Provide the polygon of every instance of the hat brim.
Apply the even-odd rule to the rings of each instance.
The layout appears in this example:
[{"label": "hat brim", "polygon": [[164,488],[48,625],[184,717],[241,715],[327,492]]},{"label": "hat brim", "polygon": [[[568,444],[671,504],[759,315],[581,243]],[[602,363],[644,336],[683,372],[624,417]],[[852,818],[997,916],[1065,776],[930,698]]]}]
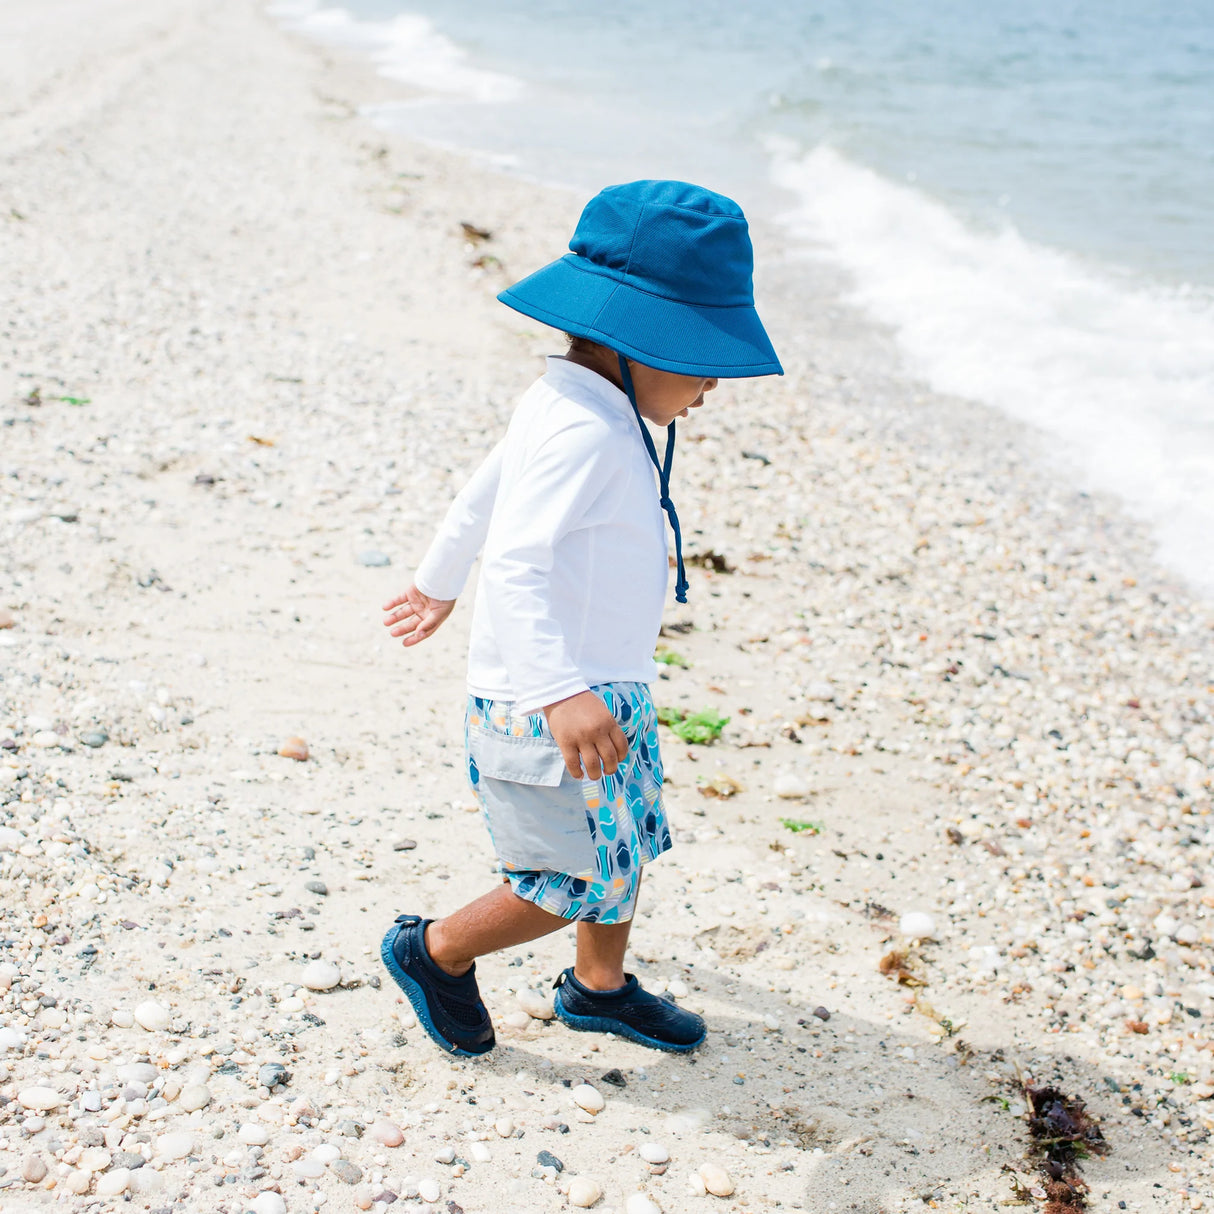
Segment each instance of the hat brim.
[{"label": "hat brim", "polygon": [[506,289],[496,297],[511,308],[542,323],[597,342],[649,366],[678,374],[720,378],[742,378],[784,373],[782,367],[753,306],[704,306],[673,301],[653,294],[608,274],[581,268],[582,259],[569,254]]}]

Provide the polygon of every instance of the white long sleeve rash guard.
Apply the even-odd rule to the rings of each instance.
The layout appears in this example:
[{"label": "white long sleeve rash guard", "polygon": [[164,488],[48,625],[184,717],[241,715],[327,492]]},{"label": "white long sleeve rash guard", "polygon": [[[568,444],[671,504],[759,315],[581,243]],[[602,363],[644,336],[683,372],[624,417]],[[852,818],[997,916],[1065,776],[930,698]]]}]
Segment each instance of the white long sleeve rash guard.
[{"label": "white long sleeve rash guard", "polygon": [[603,682],[652,680],[655,674],[653,655],[666,594],[668,571],[667,542],[653,469],[627,395],[595,372],[561,358],[549,358],[546,374],[524,394],[503,437],[454,501],[416,573],[415,583],[424,594],[439,599],[457,598],[483,545],[483,559],[473,617],[468,670],[468,691],[487,698],[514,701],[516,712],[531,713]]}]

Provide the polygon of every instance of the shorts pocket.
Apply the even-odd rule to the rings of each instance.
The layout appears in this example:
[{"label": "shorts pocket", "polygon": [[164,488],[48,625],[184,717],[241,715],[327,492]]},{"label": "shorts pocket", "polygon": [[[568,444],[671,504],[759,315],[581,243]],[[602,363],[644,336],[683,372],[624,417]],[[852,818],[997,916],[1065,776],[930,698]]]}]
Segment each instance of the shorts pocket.
[{"label": "shorts pocket", "polygon": [[469,758],[479,774],[478,787],[498,860],[518,870],[549,870],[577,876],[595,869],[596,851],[581,781],[570,776],[559,748],[551,737],[521,737],[495,733],[474,725],[468,732]]}]

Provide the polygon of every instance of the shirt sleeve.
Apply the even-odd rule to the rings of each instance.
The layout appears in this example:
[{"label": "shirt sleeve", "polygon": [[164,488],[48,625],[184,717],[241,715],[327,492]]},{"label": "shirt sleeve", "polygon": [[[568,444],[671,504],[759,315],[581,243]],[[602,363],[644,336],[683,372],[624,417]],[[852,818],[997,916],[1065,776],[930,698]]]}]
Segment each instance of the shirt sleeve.
[{"label": "shirt sleeve", "polygon": [[504,438],[493,449],[454,500],[416,572],[413,582],[422,593],[432,598],[446,600],[455,599],[462,591],[471,569],[485,542],[500,481]]},{"label": "shirt sleeve", "polygon": [[[589,422],[575,422],[549,435],[531,455],[506,494],[497,500],[486,544],[481,583],[519,713],[537,712],[543,707],[589,689],[572,656],[558,616],[570,617],[571,610],[555,611],[553,577],[558,541],[584,524],[596,501],[621,471],[616,442],[600,426]],[[595,593],[595,587],[581,587],[580,594]]]}]

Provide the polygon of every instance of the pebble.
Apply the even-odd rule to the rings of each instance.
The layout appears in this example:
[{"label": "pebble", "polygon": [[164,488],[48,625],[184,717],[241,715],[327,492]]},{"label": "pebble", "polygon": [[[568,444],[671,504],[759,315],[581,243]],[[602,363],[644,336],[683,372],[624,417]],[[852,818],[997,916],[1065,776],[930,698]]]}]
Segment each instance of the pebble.
[{"label": "pebble", "polygon": [[588,1208],[594,1205],[601,1197],[601,1190],[599,1186],[594,1180],[584,1177],[576,1177],[570,1181],[568,1192],[568,1199],[571,1205],[580,1208]]},{"label": "pebble", "polygon": [[91,731],[83,734],[80,739],[83,745],[94,749],[102,747],[108,742],[109,738],[105,732],[99,731]]},{"label": "pebble", "polygon": [[137,1005],[133,1014],[135,1022],[148,1031],[164,1031],[170,1026],[171,1016],[168,1009],[155,1000],[146,1000]]},{"label": "pebble", "polygon": [[501,1138],[509,1138],[515,1133],[515,1125],[512,1119],[506,1117],[497,1119],[494,1124],[495,1131]]},{"label": "pebble", "polygon": [[298,736],[292,736],[284,740],[277,752],[279,756],[302,762],[306,761],[309,757],[309,750],[307,742]]},{"label": "pebble", "polygon": [[311,1158],[325,1165],[329,1165],[341,1157],[341,1149],[334,1144],[323,1143],[312,1149]]},{"label": "pebble", "polygon": [[187,1131],[172,1131],[159,1136],[156,1141],[156,1153],[160,1158],[171,1161],[182,1158],[193,1153],[196,1146],[196,1141],[194,1135]]},{"label": "pebble", "polygon": [[669,1162],[670,1156],[668,1150],[661,1144],[654,1142],[644,1142],[638,1150],[639,1156],[647,1163],[660,1165]]},{"label": "pebble", "polygon": [[336,963],[320,959],[311,961],[304,969],[301,978],[302,985],[313,991],[328,991],[338,986],[341,980],[341,971]]},{"label": "pebble", "polygon": [[518,992],[517,998],[520,1008],[531,1018],[542,1020],[551,1020],[555,1017],[553,994],[540,991],[533,988],[525,987]]},{"label": "pebble", "polygon": [[806,799],[812,794],[812,785],[807,777],[797,772],[786,771],[777,774],[772,786],[776,796],[785,799]]},{"label": "pebble", "polygon": [[186,1112],[192,1112],[197,1111],[205,1107],[210,1103],[212,1096],[208,1087],[202,1084],[189,1084],[182,1089],[178,1101],[179,1107]]},{"label": "pebble", "polygon": [[278,1193],[268,1190],[260,1193],[250,1202],[248,1208],[255,1214],[286,1214],[286,1204],[284,1198]]},{"label": "pebble", "polygon": [[903,936],[914,939],[934,939],[936,928],[934,918],[925,912],[917,911],[911,911],[902,915],[899,922],[899,930]]},{"label": "pebble", "polygon": [[647,1194],[638,1192],[629,1196],[625,1204],[626,1214],[662,1214],[660,1206],[651,1198]]},{"label": "pebble", "polygon": [[63,1105],[63,1098],[59,1092],[51,1088],[43,1086],[32,1086],[19,1091],[17,1099],[20,1105],[25,1108],[40,1112],[45,1112],[53,1110]]},{"label": "pebble", "polygon": [[454,1147],[449,1145],[440,1148],[434,1157],[436,1162],[448,1165],[454,1163],[456,1156],[456,1152]]},{"label": "pebble", "polygon": [[158,1077],[159,1073],[156,1067],[149,1063],[137,1062],[116,1066],[116,1074],[118,1079],[124,1083],[141,1083],[145,1085],[151,1085]]},{"label": "pebble", "polygon": [[368,1136],[374,1141],[385,1147],[394,1148],[399,1147],[404,1141],[404,1133],[396,1123],[386,1119],[382,1119],[374,1122],[368,1130]]},{"label": "pebble", "polygon": [[126,1168],[117,1168],[98,1177],[95,1190],[97,1196],[108,1197],[117,1196],[126,1192],[130,1185],[132,1174],[131,1170]]},{"label": "pebble", "polygon": [[329,891],[325,882],[318,880],[311,880],[306,883],[305,887],[307,891],[321,896],[326,896]]},{"label": "pebble", "polygon": [[39,1183],[46,1177],[48,1169],[46,1164],[39,1155],[30,1155],[25,1158],[22,1167],[22,1179],[29,1183]]},{"label": "pebble", "polygon": [[483,1142],[478,1141],[470,1144],[468,1148],[469,1155],[474,1162],[483,1163],[492,1161],[492,1152],[488,1146]]},{"label": "pebble", "polygon": [[431,1203],[439,1201],[441,1194],[441,1188],[438,1182],[431,1178],[422,1178],[417,1185],[417,1194],[422,1201]]},{"label": "pebble", "polygon": [[604,1109],[606,1101],[598,1090],[589,1084],[579,1084],[572,1089],[571,1098],[576,1105],[588,1113],[596,1114]]},{"label": "pebble", "polygon": [[240,1141],[247,1145],[264,1146],[270,1141],[270,1134],[267,1127],[259,1123],[247,1122],[240,1125],[237,1135]]},{"label": "pebble", "polygon": [[699,1175],[707,1192],[715,1196],[726,1197],[733,1194],[735,1187],[733,1179],[725,1169],[717,1164],[709,1162],[702,1165],[699,1169]]},{"label": "pebble", "polygon": [[355,1185],[361,1182],[363,1178],[363,1171],[359,1166],[343,1158],[333,1162],[331,1170],[344,1184]]},{"label": "pebble", "polygon": [[537,1155],[537,1163],[542,1167],[550,1167],[560,1174],[564,1169],[564,1162],[548,1150],[540,1150]]},{"label": "pebble", "polygon": [[267,1063],[260,1066],[258,1072],[258,1081],[261,1086],[271,1090],[288,1082],[289,1075],[285,1067],[279,1063]]},{"label": "pebble", "polygon": [[7,1050],[20,1049],[26,1041],[26,1035],[19,1030],[11,1027],[0,1027],[0,1050]]},{"label": "pebble", "polygon": [[391,561],[388,555],[376,550],[364,550],[357,555],[357,561],[360,565],[368,567],[385,567],[390,566]]},{"label": "pebble", "polygon": [[110,1152],[100,1147],[93,1147],[83,1150],[77,1162],[77,1166],[83,1170],[91,1172],[103,1172],[111,1165],[112,1159]]},{"label": "pebble", "polygon": [[88,1193],[92,1183],[92,1177],[89,1173],[74,1169],[66,1178],[64,1183],[67,1191],[75,1195],[83,1195]]}]

